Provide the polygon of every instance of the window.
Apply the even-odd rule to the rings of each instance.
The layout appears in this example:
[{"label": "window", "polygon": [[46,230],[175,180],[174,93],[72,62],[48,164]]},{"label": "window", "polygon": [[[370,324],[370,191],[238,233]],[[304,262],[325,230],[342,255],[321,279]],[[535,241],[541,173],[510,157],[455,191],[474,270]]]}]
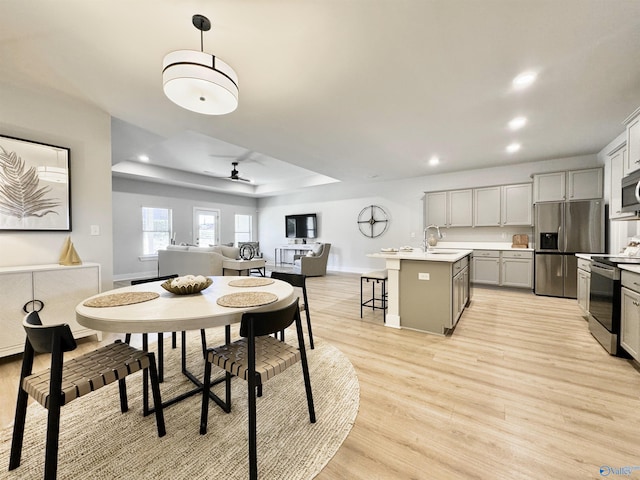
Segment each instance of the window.
[{"label": "window", "polygon": [[143,255],[155,255],[159,249],[163,248],[170,244],[172,228],[172,209],[147,207],[142,207],[142,222],[143,244]]},{"label": "window", "polygon": [[248,242],[252,241],[252,215],[235,214],[235,242],[237,246],[241,242]]}]

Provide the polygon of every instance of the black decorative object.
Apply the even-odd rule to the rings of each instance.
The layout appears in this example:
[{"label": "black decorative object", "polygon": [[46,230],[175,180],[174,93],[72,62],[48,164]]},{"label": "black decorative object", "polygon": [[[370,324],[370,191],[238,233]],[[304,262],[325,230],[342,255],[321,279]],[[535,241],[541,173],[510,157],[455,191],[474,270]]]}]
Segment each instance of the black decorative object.
[{"label": "black decorative object", "polygon": [[247,260],[251,260],[255,255],[255,250],[253,246],[249,244],[245,244],[240,247],[240,249],[239,254],[242,259]]},{"label": "black decorative object", "polygon": [[70,192],[70,152],[68,148],[51,145],[0,135],[0,230],[19,231],[71,231]]},{"label": "black decorative object", "polygon": [[374,238],[380,236],[387,230],[389,223],[388,214],[380,207],[373,204],[362,209],[358,216],[358,220],[357,221],[360,232],[367,237]]}]

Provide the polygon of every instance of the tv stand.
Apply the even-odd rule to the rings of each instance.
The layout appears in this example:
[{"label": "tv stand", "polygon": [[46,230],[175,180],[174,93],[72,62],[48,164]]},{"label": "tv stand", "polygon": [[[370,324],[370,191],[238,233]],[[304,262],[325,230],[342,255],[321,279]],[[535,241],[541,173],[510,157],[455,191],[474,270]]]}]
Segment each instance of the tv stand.
[{"label": "tv stand", "polygon": [[[312,244],[287,244],[275,248],[274,257],[274,266],[280,266],[285,263],[290,263],[283,261],[283,252],[293,251],[295,256],[296,253],[300,253],[312,250],[313,246]],[[279,253],[280,260],[278,263],[278,254]]]}]

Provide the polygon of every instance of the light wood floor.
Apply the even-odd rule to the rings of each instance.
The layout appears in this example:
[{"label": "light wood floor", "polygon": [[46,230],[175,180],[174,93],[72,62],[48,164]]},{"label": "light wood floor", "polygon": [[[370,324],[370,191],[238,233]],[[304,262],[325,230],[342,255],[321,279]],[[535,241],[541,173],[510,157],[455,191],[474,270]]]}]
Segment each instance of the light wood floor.
[{"label": "light wood floor", "polygon": [[[307,280],[314,334],[338,347],[348,356],[357,371],[361,390],[360,407],[355,425],[339,451],[317,478],[321,480],[346,479],[570,479],[601,478],[600,467],[640,466],[640,374],[630,361],[610,356],[592,338],[574,300],[539,297],[525,291],[474,288],[472,302],[451,337],[442,337],[383,327],[380,312],[366,312],[363,321],[359,316],[359,276],[347,274],[333,274]],[[19,359],[0,360],[0,426],[10,423],[13,415]],[[83,342],[79,350],[95,348],[95,342]],[[639,469],[630,478],[640,477]]]}]

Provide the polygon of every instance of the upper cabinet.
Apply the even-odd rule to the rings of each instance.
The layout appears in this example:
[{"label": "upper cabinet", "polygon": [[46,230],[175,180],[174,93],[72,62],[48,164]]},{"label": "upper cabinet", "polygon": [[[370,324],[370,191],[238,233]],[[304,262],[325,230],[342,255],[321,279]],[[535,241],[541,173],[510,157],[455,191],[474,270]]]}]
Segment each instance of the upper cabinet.
[{"label": "upper cabinet", "polygon": [[518,225],[522,225],[529,226],[533,224],[532,209],[532,186],[529,182],[525,184],[508,185],[502,186],[502,195],[501,222],[503,226]]},{"label": "upper cabinet", "polygon": [[532,225],[532,188],[531,183],[523,184],[497,186],[474,189],[474,226],[528,226]]},{"label": "upper cabinet", "polygon": [[500,226],[511,225],[532,226],[532,184],[522,184],[486,187],[481,188],[425,193],[425,225],[433,224],[443,227]]},{"label": "upper cabinet", "polygon": [[567,201],[594,199],[599,199],[603,197],[603,170],[600,166],[596,168],[539,174],[534,175],[534,180],[533,184],[534,192],[534,203],[558,201]]},{"label": "upper cabinet", "polygon": [[444,227],[457,227],[472,226],[473,214],[473,200],[472,189],[462,190],[435,192],[425,193],[425,225],[433,224]]},{"label": "upper cabinet", "polygon": [[501,186],[493,186],[495,187],[478,188],[474,189],[475,208],[474,211],[474,226],[501,226]]},{"label": "upper cabinet", "polygon": [[625,120],[627,136],[627,155],[623,167],[623,177],[634,171],[640,169],[640,107]]},{"label": "upper cabinet", "polygon": [[551,173],[539,174],[534,175],[533,189],[534,187],[534,202],[555,201],[564,201],[566,198],[566,172],[555,172]]}]

